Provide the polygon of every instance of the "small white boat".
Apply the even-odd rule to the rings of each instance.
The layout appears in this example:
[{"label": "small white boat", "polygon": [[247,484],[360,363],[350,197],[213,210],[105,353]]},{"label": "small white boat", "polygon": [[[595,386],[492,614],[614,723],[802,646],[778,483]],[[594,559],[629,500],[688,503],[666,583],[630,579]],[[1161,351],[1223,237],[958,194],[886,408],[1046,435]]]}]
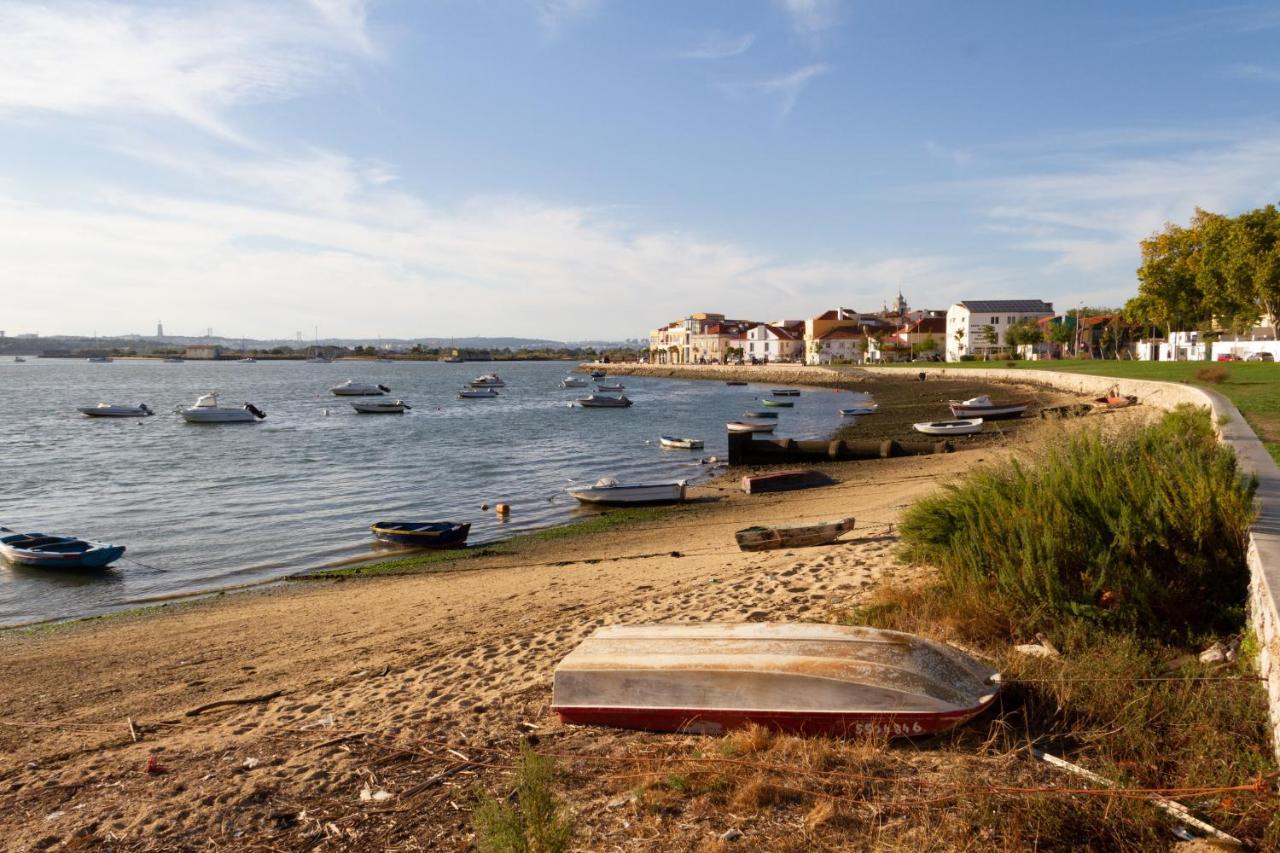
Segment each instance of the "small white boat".
[{"label": "small white boat", "polygon": [[250,364],[257,363],[257,359],[252,357],[246,357],[237,360],[237,363]]},{"label": "small white boat", "polygon": [[500,394],[493,388],[478,389],[472,388],[463,388],[458,393],[459,399],[496,399]]},{"label": "small white boat", "polygon": [[87,362],[92,363],[111,363],[113,359],[107,356],[93,356],[86,359]]},{"label": "small white boat", "polygon": [[350,404],[357,413],[366,414],[401,414],[413,408],[403,400],[394,401],[354,402]]},{"label": "small white boat", "polygon": [[599,392],[617,393],[624,391],[624,386],[619,383],[608,383],[596,382],[596,390]]},{"label": "small white boat", "polygon": [[331,393],[337,396],[380,396],[390,392],[390,388],[380,384],[357,383],[349,379],[347,381],[330,389]]},{"label": "small white boat", "polygon": [[249,402],[240,407],[227,407],[219,406],[217,393],[212,392],[198,398],[193,406],[177,410],[187,423],[253,423],[266,417],[266,413]]},{"label": "small white boat", "polygon": [[753,422],[733,421],[727,423],[726,427],[729,432],[748,433],[772,433],[776,427],[776,423],[763,423]]},{"label": "small white boat", "polygon": [[999,404],[994,403],[988,395],[982,395],[977,397],[962,401],[950,401],[949,407],[954,417],[961,418],[979,416],[985,419],[1014,418],[1021,416],[1030,405],[1029,401]]},{"label": "small white boat", "polygon": [[928,435],[963,435],[981,433],[983,426],[983,419],[978,417],[973,419],[962,419],[915,423],[913,427],[916,431]]},{"label": "small white boat", "polygon": [[327,364],[332,363],[332,359],[320,356],[314,356],[306,359],[304,363],[313,364]]},{"label": "small white boat", "polygon": [[660,436],[660,444],[662,447],[675,449],[702,449],[704,446],[704,441],[700,439],[675,437],[671,436]]},{"label": "small white boat", "polygon": [[78,411],[87,416],[92,417],[120,418],[135,417],[147,417],[155,414],[144,402],[135,406],[117,405],[102,402],[92,407],[78,407]]},{"label": "small white boat", "polygon": [[633,402],[624,395],[617,397],[593,394],[577,400],[578,405],[585,408],[626,408],[632,406]]},{"label": "small white boat", "polygon": [[474,379],[469,383],[472,388],[501,388],[507,385],[496,373],[488,373]]},{"label": "small white boat", "polygon": [[563,379],[559,384],[559,388],[584,388],[588,387],[588,382],[585,380],[577,377],[569,376]]},{"label": "small white boat", "polygon": [[173,356],[163,358],[163,363],[174,364],[178,364],[185,363],[185,359],[181,357]]},{"label": "small white boat", "polygon": [[552,706],[564,722],[647,730],[710,734],[754,724],[780,731],[808,735],[912,737],[949,730],[987,709],[997,697],[1001,682],[999,672],[955,648],[911,634],[865,627],[798,623],[706,623],[694,624],[611,625],[599,628],[555,667]]},{"label": "small white boat", "polygon": [[570,487],[567,492],[581,503],[621,506],[651,505],[677,503],[686,499],[686,482],[682,481],[665,483],[624,485],[611,478],[603,478],[591,486]]}]

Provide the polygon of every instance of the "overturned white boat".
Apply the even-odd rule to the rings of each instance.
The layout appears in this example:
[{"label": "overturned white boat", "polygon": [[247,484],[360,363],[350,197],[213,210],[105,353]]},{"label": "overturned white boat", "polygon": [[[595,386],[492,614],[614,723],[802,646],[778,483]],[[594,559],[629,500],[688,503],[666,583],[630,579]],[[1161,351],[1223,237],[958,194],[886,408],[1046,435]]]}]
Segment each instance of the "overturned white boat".
[{"label": "overturned white boat", "polygon": [[570,487],[567,491],[570,495],[582,503],[623,506],[649,505],[677,503],[686,499],[686,485],[685,481],[650,484],[639,484],[625,485],[611,478],[602,478],[593,485]]},{"label": "overturned white boat", "polygon": [[254,423],[266,417],[264,412],[252,404],[246,402],[240,407],[226,407],[218,405],[218,394],[212,392],[198,398],[194,406],[178,409],[179,413],[187,423]]},{"label": "overturned white boat", "polygon": [[78,411],[87,416],[92,417],[120,418],[139,417],[147,417],[155,414],[144,402],[135,406],[117,405],[102,402],[92,407],[78,407]]},{"label": "overturned white boat", "polygon": [[980,433],[983,428],[983,418],[973,418],[914,423],[913,428],[918,432],[928,435],[963,435]]},{"label": "overturned white boat", "polygon": [[347,381],[330,389],[331,393],[337,396],[381,396],[390,392],[390,388],[381,384],[357,383],[349,379]]},{"label": "overturned white boat", "polygon": [[565,722],[650,730],[714,734],[752,724],[799,734],[921,736],[948,730],[980,713],[995,701],[1000,685],[1000,673],[956,649],[915,635],[864,627],[825,624],[713,623],[600,627],[555,668],[552,706]]}]

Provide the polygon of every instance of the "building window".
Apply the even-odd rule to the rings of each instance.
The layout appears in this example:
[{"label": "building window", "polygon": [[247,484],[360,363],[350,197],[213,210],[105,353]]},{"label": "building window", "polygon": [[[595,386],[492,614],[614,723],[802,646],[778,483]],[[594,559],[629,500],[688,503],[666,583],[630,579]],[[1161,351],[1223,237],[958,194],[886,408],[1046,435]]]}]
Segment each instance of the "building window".
[{"label": "building window", "polygon": [[1006,316],[1006,320],[1007,324],[1011,325],[1015,323],[1016,319],[1015,317],[1011,316],[1007,317]]},{"label": "building window", "polygon": [[998,325],[1001,318],[997,317],[991,317],[990,320],[990,324],[993,325]]}]

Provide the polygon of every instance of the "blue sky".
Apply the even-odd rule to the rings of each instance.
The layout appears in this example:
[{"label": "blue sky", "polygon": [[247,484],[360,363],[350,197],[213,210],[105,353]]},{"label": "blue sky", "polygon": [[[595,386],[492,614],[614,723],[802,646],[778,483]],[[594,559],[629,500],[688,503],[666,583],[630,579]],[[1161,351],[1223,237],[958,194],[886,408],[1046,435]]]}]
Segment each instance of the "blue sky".
[{"label": "blue sky", "polygon": [[7,0],[0,9],[0,325],[14,332],[149,332],[161,318],[171,332],[278,338],[317,326],[326,336],[515,335],[568,339],[633,337],[692,310],[713,310],[756,319],[798,318],[838,305],[876,309],[901,288],[912,305],[941,308],[961,298],[1042,297],[1059,305],[1120,304],[1134,292],[1138,240],[1168,220],[1186,221],[1196,205],[1230,213],[1280,199],[1280,8],[1274,4],[885,2],[778,0],[697,3],[603,0],[209,0],[199,3]]}]

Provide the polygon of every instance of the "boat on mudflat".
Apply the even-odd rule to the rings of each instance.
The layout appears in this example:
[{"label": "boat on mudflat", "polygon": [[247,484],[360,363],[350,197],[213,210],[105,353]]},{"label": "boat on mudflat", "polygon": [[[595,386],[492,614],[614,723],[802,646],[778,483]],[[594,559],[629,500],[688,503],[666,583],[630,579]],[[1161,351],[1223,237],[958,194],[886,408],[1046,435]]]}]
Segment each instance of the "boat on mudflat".
[{"label": "boat on mudflat", "polygon": [[808,735],[913,737],[945,732],[985,711],[999,694],[1000,676],[996,670],[950,646],[906,633],[863,627],[825,624],[713,623],[603,626],[599,628],[559,663],[554,672],[552,707],[566,723],[712,735],[754,724],[783,732]]},{"label": "boat on mudflat", "polygon": [[586,397],[580,398],[576,401],[579,406],[585,408],[627,408],[633,405],[632,401],[624,395],[616,397],[607,395],[591,394]]},{"label": "boat on mudflat", "polygon": [[682,502],[686,497],[686,481],[646,484],[622,484],[611,478],[603,478],[590,486],[575,486],[567,489],[567,493],[582,503],[617,506],[633,506],[666,504]]},{"label": "boat on mudflat", "polygon": [[74,537],[50,535],[36,532],[19,533],[6,527],[0,527],[0,555],[10,563],[39,568],[72,569],[102,569],[121,557],[126,550],[125,546],[86,541]]},{"label": "boat on mudflat", "polygon": [[101,402],[95,406],[77,407],[78,411],[87,416],[92,417],[120,418],[129,417],[147,417],[155,414],[144,402],[135,406],[117,405]]},{"label": "boat on mudflat", "polygon": [[435,522],[378,521],[372,524],[370,529],[376,539],[386,543],[422,548],[451,548],[464,546],[470,530],[470,523]]},{"label": "boat on mudflat", "polygon": [[704,447],[704,441],[700,439],[669,436],[660,436],[660,445],[665,448],[680,449],[700,449]]},{"label": "boat on mudflat", "polygon": [[359,383],[349,379],[347,381],[330,389],[331,393],[337,396],[381,396],[390,392],[390,388],[381,384]]},{"label": "boat on mudflat", "polygon": [[878,406],[873,405],[871,406],[857,406],[846,408],[840,408],[839,413],[845,417],[854,417],[870,415],[878,413]]},{"label": "boat on mudflat", "polygon": [[725,386],[744,386],[748,385],[748,382],[743,380],[729,380],[725,381]]},{"label": "boat on mudflat", "polygon": [[746,475],[741,478],[741,489],[748,494],[755,494],[811,488],[829,485],[834,482],[830,476],[820,471],[811,469],[795,469],[758,475]]},{"label": "boat on mudflat", "polygon": [[401,414],[412,409],[411,405],[401,399],[393,401],[354,402],[350,404],[357,413],[364,414]]},{"label": "boat on mudflat", "polygon": [[963,435],[981,433],[983,426],[983,418],[973,418],[971,419],[961,419],[914,423],[913,428],[918,432],[928,435]]},{"label": "boat on mudflat", "polygon": [[726,422],[726,428],[729,432],[748,433],[772,433],[777,425],[773,423],[764,423],[736,421]]},{"label": "boat on mudflat", "polygon": [[1013,403],[994,403],[988,395],[983,395],[964,401],[950,401],[949,407],[953,416],[957,418],[968,418],[977,417],[987,419],[1015,418],[1021,416],[1030,405],[1029,401],[1025,401]]},{"label": "boat on mudflat", "polygon": [[787,526],[758,525],[739,530],[734,535],[741,551],[760,551],[794,547],[805,547],[829,544],[848,531],[854,529],[855,521],[852,516],[834,521],[809,525]]},{"label": "boat on mudflat", "polygon": [[1108,395],[1102,397],[1094,398],[1092,401],[1093,405],[1099,408],[1113,409],[1124,408],[1128,407],[1137,403],[1138,398],[1134,395]]}]

